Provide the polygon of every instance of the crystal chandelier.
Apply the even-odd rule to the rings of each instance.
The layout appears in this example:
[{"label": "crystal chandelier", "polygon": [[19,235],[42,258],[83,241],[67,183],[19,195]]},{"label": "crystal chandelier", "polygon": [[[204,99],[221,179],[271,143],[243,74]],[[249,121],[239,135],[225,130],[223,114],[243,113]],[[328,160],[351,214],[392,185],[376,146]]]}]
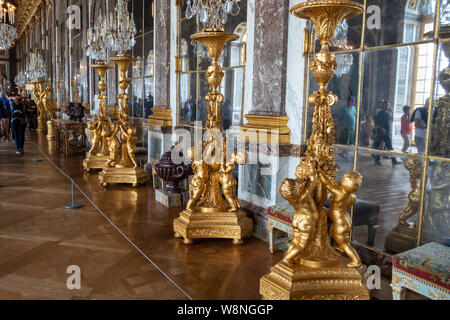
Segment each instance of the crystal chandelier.
[{"label": "crystal chandelier", "polygon": [[4,50],[9,50],[13,45],[13,41],[18,37],[17,30],[13,25],[15,21],[15,11],[17,8],[11,3],[0,0],[0,48]]},{"label": "crystal chandelier", "polygon": [[106,48],[117,52],[121,55],[125,55],[126,52],[132,49],[136,42],[134,37],[137,32],[135,24],[133,17],[130,18],[128,11],[128,6],[126,0],[118,0],[115,10],[114,8],[115,13],[110,13],[109,17],[106,18]]},{"label": "crystal chandelier", "polygon": [[187,6],[185,14],[186,18],[190,19],[196,16],[197,24],[202,23],[204,31],[225,31],[223,26],[227,21],[229,14],[236,16],[240,10],[238,3],[242,0],[187,0]]},{"label": "crystal chandelier", "polygon": [[96,22],[93,27],[89,28],[87,32],[87,46],[86,55],[92,59],[104,62],[107,58],[107,37],[106,37],[108,29],[107,19],[104,19],[100,11],[99,15]]},{"label": "crystal chandelier", "polygon": [[27,81],[27,79],[26,75],[24,71],[20,71],[16,76],[14,80],[16,86],[22,86],[26,85]]},{"label": "crystal chandelier", "polygon": [[45,79],[47,74],[44,61],[41,54],[39,52],[37,53],[31,53],[30,64],[29,62],[28,73],[28,77],[31,81],[35,81]]},{"label": "crystal chandelier", "polygon": [[339,78],[343,75],[347,74],[350,70],[353,64],[353,58],[352,54],[338,54],[336,55],[336,59],[338,66],[338,67],[335,72],[335,75]]},{"label": "crystal chandelier", "polygon": [[[331,46],[336,48],[339,50],[343,50],[352,49],[348,45],[348,33],[349,27],[345,18],[340,23],[336,29],[336,32],[333,38],[331,39],[330,44]],[[335,75],[339,78],[349,72],[353,64],[353,58],[352,54],[337,54],[336,58],[338,65],[336,72],[335,70]]]}]

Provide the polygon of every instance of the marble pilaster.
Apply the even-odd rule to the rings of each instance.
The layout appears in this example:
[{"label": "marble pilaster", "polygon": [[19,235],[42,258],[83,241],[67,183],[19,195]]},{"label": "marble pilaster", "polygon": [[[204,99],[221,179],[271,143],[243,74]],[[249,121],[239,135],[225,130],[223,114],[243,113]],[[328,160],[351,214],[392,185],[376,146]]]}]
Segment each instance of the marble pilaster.
[{"label": "marble pilaster", "polygon": [[161,0],[157,0],[154,2],[156,14],[154,19],[155,19],[154,47],[155,57],[154,79],[155,93],[154,104],[155,108],[166,108],[170,109],[170,72],[171,48],[170,44],[171,34],[171,3],[174,1]]},{"label": "marble pilaster", "polygon": [[156,13],[154,19],[155,30],[154,35],[154,106],[152,109],[153,114],[149,116],[147,129],[148,133],[148,166],[152,163],[158,162],[162,154],[170,149],[171,145],[172,126],[171,101],[171,82],[173,70],[172,61],[174,50],[171,40],[177,38],[173,34],[173,28],[172,24],[176,24],[176,15],[173,19],[173,7],[174,1],[160,0],[155,0],[154,4]]},{"label": "marble pilaster", "polygon": [[252,97],[252,109],[249,114],[281,116],[286,115],[285,108],[286,85],[287,52],[289,5],[289,0],[260,0],[255,2],[254,42],[253,49],[253,74]]}]

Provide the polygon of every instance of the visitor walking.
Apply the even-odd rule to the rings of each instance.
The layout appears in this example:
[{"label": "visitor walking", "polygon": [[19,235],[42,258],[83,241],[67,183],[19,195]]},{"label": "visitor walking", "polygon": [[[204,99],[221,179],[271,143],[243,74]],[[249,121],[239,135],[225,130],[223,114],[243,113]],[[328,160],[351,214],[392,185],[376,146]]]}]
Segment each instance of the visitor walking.
[{"label": "visitor walking", "polygon": [[411,107],[407,105],[406,104],[403,108],[403,112],[404,112],[403,116],[401,118],[401,135],[404,141],[404,146],[403,144],[402,152],[406,153],[408,150],[410,146],[410,141],[409,136],[411,135],[412,131],[412,125],[410,122],[410,113]]},{"label": "visitor walking", "polygon": [[26,120],[24,106],[22,102],[20,97],[12,98],[12,103],[13,107],[12,110],[12,128],[16,145],[16,154],[24,154],[24,142],[25,138]]},{"label": "visitor walking", "polygon": [[10,124],[11,110],[9,109],[9,105],[4,104],[0,98],[0,119],[4,137],[5,140],[11,141],[11,139],[9,134],[10,128]]},{"label": "visitor walking", "polygon": [[417,153],[420,155],[424,155],[425,151],[426,143],[427,123],[428,117],[428,109],[429,99],[428,97],[424,106],[416,109],[412,114],[410,122],[414,122],[415,130],[415,135],[414,140],[416,144],[417,148]]},{"label": "visitor walking", "polygon": [[[383,101],[381,109],[376,114],[374,118],[375,128],[376,133],[374,145],[373,147],[379,150],[383,142],[385,145],[385,150],[393,150],[392,144],[391,121],[391,113],[389,110],[389,102]],[[380,159],[380,155],[373,155],[374,160],[376,165],[381,165]],[[396,156],[391,156],[393,166],[400,164],[401,162],[397,161]]]}]

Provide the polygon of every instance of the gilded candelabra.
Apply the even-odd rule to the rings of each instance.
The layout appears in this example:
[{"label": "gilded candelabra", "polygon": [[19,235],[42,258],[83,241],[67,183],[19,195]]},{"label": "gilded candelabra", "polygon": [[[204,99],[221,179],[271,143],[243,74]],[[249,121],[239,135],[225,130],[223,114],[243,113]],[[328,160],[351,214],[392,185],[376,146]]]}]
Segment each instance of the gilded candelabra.
[{"label": "gilded candelabra", "polygon": [[105,79],[106,73],[108,69],[113,68],[105,62],[100,62],[89,67],[93,68],[97,70],[100,79],[98,86],[100,92],[98,96],[99,100],[99,111],[87,125],[92,137],[92,146],[83,162],[84,169],[88,172],[93,169],[101,169],[105,168],[110,158],[108,141],[111,140],[111,137],[114,131],[114,126],[110,119],[106,114],[107,103],[106,101],[107,97],[105,93],[107,86]]},{"label": "gilded candelabra", "polygon": [[220,134],[213,134],[199,145],[190,148],[189,153],[194,174],[191,184],[192,193],[185,209],[173,223],[173,228],[176,238],[184,238],[184,243],[191,244],[194,239],[207,238],[220,238],[233,239],[233,243],[238,245],[243,243],[244,238],[250,236],[253,227],[252,222],[240,208],[240,204],[236,194],[237,183],[232,174],[236,164],[245,164],[247,160],[247,155],[245,151],[231,153],[227,151],[226,139],[221,136],[223,131],[221,123],[220,103],[224,101],[224,96],[217,90],[224,76],[223,70],[218,62],[223,49],[226,43],[238,39],[237,35],[226,32],[224,28],[216,19],[211,26],[204,28],[202,32],[192,35],[191,39],[202,42],[206,47],[213,63],[207,69],[206,78],[212,90],[204,97],[208,103],[208,115],[206,123],[207,132],[214,132]]},{"label": "gilded candelabra", "polygon": [[130,122],[127,90],[129,86],[129,80],[127,76],[127,71],[130,65],[135,59],[126,55],[125,52],[129,51],[135,44],[134,36],[137,32],[133,18],[129,14],[126,0],[118,0],[115,9],[117,16],[111,15],[100,21],[97,34],[105,38],[100,38],[101,42],[104,42],[107,48],[119,52],[117,56],[109,59],[117,64],[120,72],[118,83],[121,91],[117,96],[119,101],[120,106],[119,119],[115,122],[107,140],[109,157],[105,167],[99,175],[100,183],[105,187],[110,183],[130,183],[136,186],[141,183],[145,183],[148,179],[146,172],[138,166],[135,155],[136,149],[136,126]]},{"label": "gilded candelabra", "polygon": [[32,82],[33,86],[33,92],[34,100],[36,104],[38,111],[38,125],[37,132],[39,133],[43,133],[47,131],[47,124],[46,122],[47,118],[44,104],[42,102],[42,93],[44,92],[43,85],[44,81],[42,80],[35,80]]},{"label": "gilded candelabra", "polygon": [[47,139],[50,140],[55,138],[55,129],[54,120],[58,118],[57,117],[54,107],[54,104],[52,103],[51,98],[52,89],[50,86],[46,86],[44,90],[43,85],[40,90],[40,100],[41,104],[44,109],[46,114],[48,115],[47,126]]},{"label": "gilded candelabra", "polygon": [[105,167],[99,175],[100,182],[104,187],[111,183],[126,183],[135,186],[139,184],[144,183],[148,180],[148,176],[144,170],[138,166],[135,155],[136,149],[136,125],[130,123],[129,111],[129,107],[127,103],[128,97],[126,91],[129,86],[129,80],[127,76],[127,71],[129,66],[135,59],[122,54],[116,57],[110,58],[110,60],[116,62],[120,72],[119,81],[118,81],[121,91],[118,95],[120,106],[119,119],[113,125],[113,127],[108,136],[107,140],[109,157]]},{"label": "gilded candelabra", "polygon": [[[450,157],[450,65],[439,73],[439,83],[444,89],[446,93],[445,95],[434,102],[435,111],[434,111],[431,129],[430,154],[442,157]],[[439,36],[444,39],[450,37],[450,25],[440,26]],[[450,58],[450,43],[445,42],[440,44],[444,54],[449,61]]]},{"label": "gilded candelabra", "polygon": [[[294,235],[287,252],[282,261],[271,268],[271,272],[260,279],[260,292],[264,299],[299,299],[303,300],[342,299],[369,299],[369,294],[362,282],[362,273],[364,269],[358,255],[350,243],[351,220],[348,213],[356,199],[355,193],[361,185],[362,177],[356,172],[345,173],[339,183],[336,179],[338,170],[332,147],[334,140],[334,124],[330,107],[338,102],[337,96],[326,89],[337,67],[336,57],[329,52],[328,45],[334,34],[340,20],[354,17],[362,13],[363,5],[347,0],[311,0],[292,7],[290,13],[298,17],[312,20],[321,44],[321,51],[315,55],[309,66],[320,88],[309,97],[310,104],[315,106],[312,134],[308,141],[306,155],[296,169],[296,179],[285,179],[280,188],[280,193],[295,209],[293,223]],[[331,195],[328,213],[324,207],[329,191]],[[329,234],[337,244],[336,249],[330,246]],[[346,254],[350,260],[345,262],[337,252]],[[327,217],[333,222],[328,234]]]},{"label": "gilded candelabra", "polygon": [[404,161],[404,165],[410,174],[410,180],[411,190],[408,196],[408,205],[401,213],[399,217],[398,224],[385,238],[385,248],[388,252],[397,253],[407,251],[417,246],[417,229],[415,225],[411,227],[409,222],[407,220],[416,215],[420,209],[421,197],[421,185],[423,168],[421,159],[408,158]]}]

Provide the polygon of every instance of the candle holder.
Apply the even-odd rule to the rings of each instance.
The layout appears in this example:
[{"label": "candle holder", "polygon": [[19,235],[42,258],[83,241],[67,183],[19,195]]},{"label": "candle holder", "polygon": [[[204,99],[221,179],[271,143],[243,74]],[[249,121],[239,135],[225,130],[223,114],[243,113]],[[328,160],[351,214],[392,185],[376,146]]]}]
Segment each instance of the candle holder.
[{"label": "candle holder", "polygon": [[[311,0],[292,7],[290,13],[298,17],[312,20],[322,47],[311,62],[310,67],[320,88],[309,97],[309,103],[315,106],[312,135],[308,141],[306,155],[296,169],[296,179],[285,179],[280,188],[280,193],[295,209],[293,221],[293,239],[282,261],[271,268],[269,273],[260,279],[260,293],[264,299],[289,300],[328,300],[355,299],[364,300],[369,299],[369,292],[362,282],[362,274],[365,270],[355,250],[351,247],[349,236],[351,225],[348,211],[356,200],[355,194],[362,182],[361,176],[355,172],[345,173],[340,183],[336,179],[338,170],[332,147],[334,140],[334,124],[330,107],[338,102],[337,96],[327,90],[327,84],[332,78],[337,67],[336,57],[329,52],[328,45],[334,34],[340,20],[355,17],[363,12],[363,5],[348,0]],[[328,216],[333,223],[329,232],[337,244],[336,250],[331,247],[327,225]],[[325,210],[324,205],[328,197],[328,191],[332,194],[329,211]],[[352,260],[344,262],[337,251],[344,253]]]},{"label": "candle holder", "polygon": [[[226,43],[239,39],[238,35],[225,32],[223,27],[217,19],[204,19],[211,22],[210,26],[206,24],[202,32],[192,35],[191,39],[201,42],[205,45],[212,60],[212,64],[208,68],[206,75],[211,91],[204,97],[208,104],[208,115],[206,123],[206,130],[220,134],[212,134],[208,140],[189,149],[189,157],[191,158],[194,175],[191,184],[192,191],[185,210],[173,222],[175,237],[184,239],[184,244],[192,244],[194,239],[209,238],[219,238],[232,239],[234,244],[239,245],[243,243],[243,239],[251,235],[253,223],[240,208],[240,204],[236,194],[237,183],[232,174],[236,164],[246,164],[248,154],[244,151],[230,154],[227,149],[226,138],[222,137],[222,130],[220,108],[220,103],[224,101],[224,96],[217,90],[224,76],[223,70],[218,63],[221,54]],[[218,1],[208,10],[211,14],[215,9],[219,12],[223,10],[225,1]],[[212,155],[210,158],[202,155]],[[211,17],[218,17],[216,13]],[[221,196],[221,191],[225,198]]]},{"label": "candle holder", "polygon": [[107,70],[113,68],[104,61],[101,61],[89,67],[96,69],[100,79],[98,86],[100,93],[98,96],[99,100],[99,108],[98,117],[96,114],[86,127],[91,131],[92,141],[92,146],[83,162],[83,167],[86,172],[89,172],[93,169],[101,169],[105,168],[109,160],[109,146],[108,142],[114,130],[113,129],[114,125],[110,119],[106,114],[107,103],[106,101],[107,97],[105,93],[107,86],[105,79]]},{"label": "candle holder", "polygon": [[43,133],[47,132],[47,118],[44,105],[43,106],[42,99],[42,93],[44,92],[43,85],[44,81],[42,80],[34,80],[33,82],[32,80],[33,88],[33,92],[34,100],[38,110],[38,116],[37,120],[38,124],[37,131],[39,133]]},{"label": "candle holder", "polygon": [[47,139],[50,140],[55,139],[55,129],[54,120],[58,118],[57,117],[51,98],[52,88],[49,86],[47,86],[44,91],[43,86],[41,88],[40,97],[41,103],[44,108],[47,115],[48,115],[47,126]]},{"label": "candle holder", "polygon": [[118,66],[120,73],[118,82],[121,91],[118,95],[120,106],[119,119],[114,123],[113,128],[108,139],[109,151],[109,159],[106,166],[99,175],[99,181],[103,186],[107,186],[111,183],[122,183],[131,184],[136,187],[139,184],[147,182],[148,178],[147,174],[143,169],[138,167],[135,156],[136,148],[136,129],[135,125],[130,123],[129,111],[129,107],[127,103],[128,96],[126,91],[129,86],[129,80],[127,76],[127,71],[131,62],[137,60],[122,54],[109,59],[115,62]]}]

